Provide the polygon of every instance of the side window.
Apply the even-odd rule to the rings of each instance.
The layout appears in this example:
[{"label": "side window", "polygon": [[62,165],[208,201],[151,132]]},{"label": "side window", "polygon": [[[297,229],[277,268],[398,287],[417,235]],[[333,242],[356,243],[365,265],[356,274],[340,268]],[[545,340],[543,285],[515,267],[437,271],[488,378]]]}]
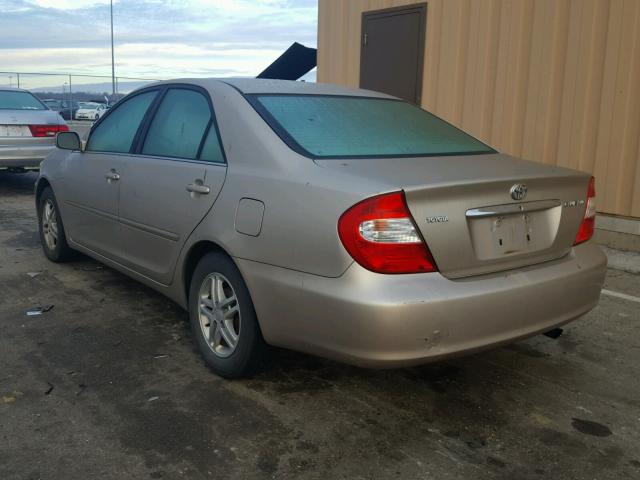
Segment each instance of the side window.
[{"label": "side window", "polygon": [[191,159],[196,159],[203,136],[211,119],[211,113],[208,102],[204,95],[193,90],[176,88],[169,89],[158,109],[149,128],[141,154]]},{"label": "side window", "polygon": [[87,146],[87,151],[97,151],[106,152],[125,153],[129,152],[135,135],[145,114],[156,95],[158,91],[151,91],[145,93],[139,94],[129,99],[125,100],[107,117],[102,121],[90,135]]},{"label": "side window", "polygon": [[204,161],[221,163],[225,163],[225,159],[215,126],[216,125],[211,125],[206,139],[201,152],[200,160]]}]

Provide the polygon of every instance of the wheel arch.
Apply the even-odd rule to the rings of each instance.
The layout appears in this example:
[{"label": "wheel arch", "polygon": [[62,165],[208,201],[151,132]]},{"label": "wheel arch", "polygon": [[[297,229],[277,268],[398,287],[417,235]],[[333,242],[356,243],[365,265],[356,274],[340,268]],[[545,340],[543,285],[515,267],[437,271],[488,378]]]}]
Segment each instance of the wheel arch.
[{"label": "wheel arch", "polygon": [[189,294],[193,272],[201,259],[206,255],[213,252],[221,252],[233,261],[232,257],[228,253],[225,249],[215,242],[210,240],[200,240],[192,245],[186,255],[183,264],[182,270],[183,286],[183,293],[188,305]]},{"label": "wheel arch", "polygon": [[35,191],[35,195],[36,209],[39,209],[40,198],[42,193],[44,189],[48,187],[51,188],[51,184],[46,177],[40,177],[37,182],[36,184]]}]

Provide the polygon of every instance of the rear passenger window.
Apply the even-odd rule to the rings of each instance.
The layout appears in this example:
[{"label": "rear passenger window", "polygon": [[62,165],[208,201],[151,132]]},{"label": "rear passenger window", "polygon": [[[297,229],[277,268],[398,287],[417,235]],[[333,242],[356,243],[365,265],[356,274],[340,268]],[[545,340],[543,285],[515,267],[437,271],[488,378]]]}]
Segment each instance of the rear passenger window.
[{"label": "rear passenger window", "polygon": [[87,146],[87,150],[92,151],[123,153],[129,153],[135,135],[145,114],[156,95],[158,91],[151,91],[145,93],[139,94],[129,99],[122,100],[124,102],[112,111],[95,129],[90,135]]},{"label": "rear passenger window", "polygon": [[211,119],[211,111],[207,100],[204,95],[193,90],[181,89],[169,89],[156,113],[148,131],[141,154],[191,159],[197,159],[199,147]]},{"label": "rear passenger window", "polygon": [[219,140],[215,125],[211,125],[200,156],[200,160],[204,161],[220,163],[225,163],[224,155]]}]

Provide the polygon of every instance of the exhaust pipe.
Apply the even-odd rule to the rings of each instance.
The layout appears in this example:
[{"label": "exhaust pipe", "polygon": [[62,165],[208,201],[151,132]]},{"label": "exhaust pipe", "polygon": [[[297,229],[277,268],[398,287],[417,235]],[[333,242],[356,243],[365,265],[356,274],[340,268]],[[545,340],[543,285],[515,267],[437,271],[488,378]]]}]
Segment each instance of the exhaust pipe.
[{"label": "exhaust pipe", "polygon": [[559,338],[562,334],[564,329],[560,328],[555,328],[544,333],[544,335],[550,338],[555,339]]}]

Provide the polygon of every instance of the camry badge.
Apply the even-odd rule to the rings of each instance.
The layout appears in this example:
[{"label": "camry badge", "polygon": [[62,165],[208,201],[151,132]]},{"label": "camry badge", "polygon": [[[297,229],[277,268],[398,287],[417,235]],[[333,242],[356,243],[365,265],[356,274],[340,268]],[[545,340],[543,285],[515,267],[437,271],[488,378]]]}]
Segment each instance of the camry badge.
[{"label": "camry badge", "polygon": [[510,193],[511,197],[515,200],[523,200],[526,196],[527,192],[527,188],[525,184],[515,184],[510,188]]},{"label": "camry badge", "polygon": [[434,216],[428,217],[426,219],[427,223],[441,223],[448,222],[448,216],[444,215],[436,215],[438,216]]}]

